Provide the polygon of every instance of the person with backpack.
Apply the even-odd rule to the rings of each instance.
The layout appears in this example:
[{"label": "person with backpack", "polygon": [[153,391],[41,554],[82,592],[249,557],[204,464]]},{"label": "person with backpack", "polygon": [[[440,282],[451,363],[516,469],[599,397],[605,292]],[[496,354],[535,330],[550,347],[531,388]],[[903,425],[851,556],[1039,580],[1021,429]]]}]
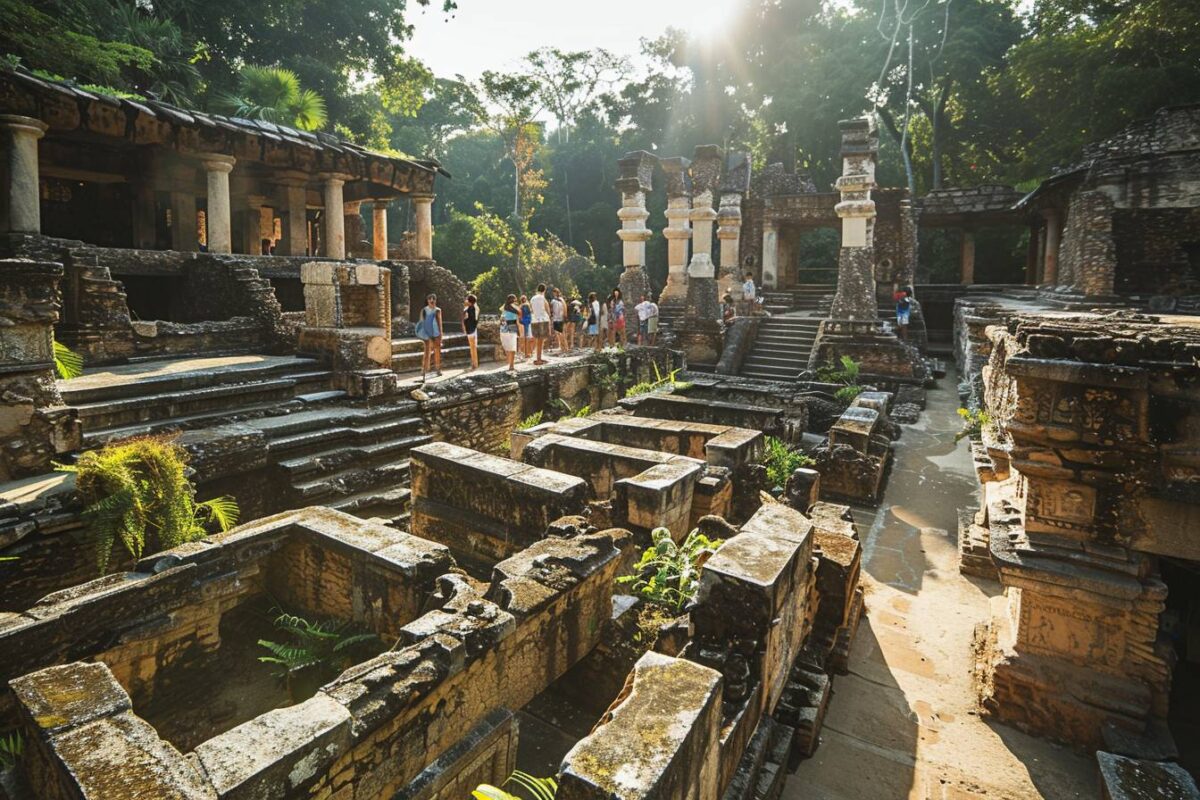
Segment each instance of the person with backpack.
[{"label": "person with backpack", "polygon": [[603,336],[599,328],[603,307],[599,301],[595,292],[591,292],[588,296],[588,306],[587,329],[588,336],[592,339],[592,343],[597,353],[601,348],[601,343]]},{"label": "person with backpack", "polygon": [[426,305],[422,308],[416,328],[416,335],[424,342],[424,348],[422,364],[422,383],[426,375],[432,366],[436,377],[442,375],[440,367],[442,329],[442,311],[437,305],[437,294],[430,293],[426,299]]},{"label": "person with backpack", "polygon": [[519,308],[520,314],[520,344],[522,353],[524,359],[529,359],[531,355],[533,337],[532,324],[532,309],[526,295],[521,295]]},{"label": "person with backpack", "polygon": [[520,312],[516,304],[518,298],[513,294],[509,294],[501,311],[500,340],[507,359],[508,372],[515,372],[514,361],[518,345],[519,323]]},{"label": "person with backpack", "polygon": [[462,328],[466,336],[469,345],[471,365],[470,371],[478,369],[479,365],[477,345],[477,335],[478,317],[477,298],[472,293],[466,296],[465,304],[462,314]]}]

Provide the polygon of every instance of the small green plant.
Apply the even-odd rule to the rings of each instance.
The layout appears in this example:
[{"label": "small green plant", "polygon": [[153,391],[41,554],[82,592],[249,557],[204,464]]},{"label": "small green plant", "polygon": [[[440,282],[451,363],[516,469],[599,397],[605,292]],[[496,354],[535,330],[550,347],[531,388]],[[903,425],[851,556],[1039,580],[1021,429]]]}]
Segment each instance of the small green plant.
[{"label": "small green plant", "polygon": [[259,639],[258,644],[268,650],[271,654],[259,657],[258,661],[279,667],[278,675],[286,679],[294,673],[311,668],[326,674],[336,675],[367,655],[372,648],[377,653],[382,649],[377,634],[360,631],[352,622],[329,620],[312,622],[296,615],[279,612],[274,621],[275,627],[288,636],[289,642],[281,643]]},{"label": "small green plant", "polygon": [[865,389],[858,384],[861,367],[861,363],[844,354],[839,361],[839,365],[827,364],[817,369],[817,376],[820,381],[831,383],[840,383],[844,385],[835,391],[834,395],[837,400],[849,404]]},{"label": "small green plant", "polygon": [[224,532],[237,524],[239,509],[233,497],[224,496],[201,502],[195,500],[193,486],[186,476],[187,452],[173,440],[161,437],[140,437],[106,445],[102,448],[84,453],[75,465],[57,465],[58,470],[76,473],[76,489],[85,504],[82,516],[94,540],[97,563],[101,574],[107,570],[115,543],[119,541],[133,558],[140,558],[149,545],[151,552],[171,548],[206,536],[210,525]]},{"label": "small green plant", "polygon": [[573,410],[568,402],[560,398],[556,402],[564,409],[564,413],[559,417],[562,419],[583,418],[589,416],[591,412],[590,405],[584,405],[577,410]]},{"label": "small green plant", "polygon": [[14,730],[0,737],[0,771],[7,771],[15,768],[23,753],[23,739],[20,732]]},{"label": "small green plant", "polygon": [[679,390],[685,390],[693,386],[690,382],[678,381],[676,377],[680,369],[672,370],[668,375],[663,376],[657,365],[653,364],[656,379],[652,381],[644,381],[633,385],[626,390],[624,397],[628,398],[651,393],[663,391],[671,392]]},{"label": "small green plant", "polygon": [[530,429],[540,424],[543,419],[543,411],[539,411],[530,415],[519,422],[516,428],[517,430],[522,431]]},{"label": "small green plant", "polygon": [[[555,778],[541,778],[516,770],[506,778],[502,786],[506,786],[510,783],[514,783],[528,791],[534,800],[554,800],[558,786]],[[509,792],[501,788],[488,784],[481,784],[471,793],[474,800],[526,800],[520,796]]]},{"label": "small green plant", "polygon": [[849,404],[861,393],[865,390],[863,387],[856,385],[847,385],[836,390],[834,394],[835,398],[842,402]]},{"label": "small green plant", "polygon": [[667,528],[656,528],[651,532],[652,544],[642,554],[632,574],[617,578],[618,584],[631,584],[633,592],[648,601],[665,607],[676,615],[680,614],[694,597],[699,585],[700,570],[709,557],[724,543],[721,539],[710,539],[694,529],[677,546]]},{"label": "small green plant", "polygon": [[811,465],[813,461],[810,457],[794,449],[783,441],[773,436],[765,436],[765,450],[763,463],[766,468],[768,479],[773,487],[783,487],[795,469]]},{"label": "small green plant", "polygon": [[66,380],[78,377],[83,374],[83,358],[81,354],[77,353],[57,340],[53,340],[53,355],[55,370],[59,378]]},{"label": "small green plant", "polygon": [[991,423],[991,417],[986,411],[980,408],[969,408],[961,407],[956,411],[963,420],[963,428],[955,436],[955,442],[967,437],[976,437],[981,435],[983,428]]}]

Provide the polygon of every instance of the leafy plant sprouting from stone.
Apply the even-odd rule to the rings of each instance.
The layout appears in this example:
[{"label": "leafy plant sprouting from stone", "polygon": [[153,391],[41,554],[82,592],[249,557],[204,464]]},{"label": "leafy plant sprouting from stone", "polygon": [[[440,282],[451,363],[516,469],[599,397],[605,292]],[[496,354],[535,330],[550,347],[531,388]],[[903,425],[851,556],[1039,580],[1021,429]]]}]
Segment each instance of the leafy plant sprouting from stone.
[{"label": "leafy plant sprouting from stone", "polygon": [[656,379],[652,381],[644,381],[633,385],[626,390],[624,397],[628,398],[651,393],[665,391],[672,392],[678,390],[685,390],[691,387],[691,382],[679,381],[676,377],[680,369],[673,370],[665,376],[660,371],[657,364],[653,364]]},{"label": "leafy plant sprouting from stone", "polygon": [[667,528],[655,528],[651,534],[652,544],[642,554],[632,574],[617,578],[618,584],[631,584],[634,593],[648,601],[665,607],[678,616],[694,598],[698,588],[701,568],[711,555],[724,543],[721,539],[710,539],[694,528],[677,546]]},{"label": "leafy plant sprouting from stone", "polygon": [[313,622],[299,616],[280,611],[274,621],[274,626],[288,637],[287,643],[259,639],[258,644],[268,650],[270,654],[258,657],[260,662],[279,666],[278,676],[289,680],[296,673],[310,669],[331,677],[341,672],[362,658],[379,652],[382,648],[379,638],[376,634],[362,631],[350,620],[325,620]]},{"label": "leafy plant sprouting from stone", "polygon": [[795,469],[811,465],[813,461],[810,457],[791,447],[783,441],[774,436],[766,436],[763,463],[766,468],[768,479],[773,487],[783,487]]},{"label": "leafy plant sprouting from stone", "polygon": [[21,733],[14,730],[5,735],[0,737],[0,772],[7,771],[13,769],[22,756],[24,745]]},{"label": "leafy plant sprouting from stone", "polygon": [[844,385],[834,392],[835,398],[843,402],[849,403],[865,389],[857,384],[861,369],[861,364],[847,355],[842,355],[838,365],[827,364],[817,369],[817,376],[820,381],[831,383],[840,383]]},{"label": "leafy plant sprouting from stone", "polygon": [[147,548],[153,553],[204,537],[212,526],[224,532],[237,524],[239,509],[233,497],[224,496],[201,502],[195,500],[193,487],[186,475],[187,453],[177,442],[161,437],[140,437],[106,445],[102,448],[84,453],[75,465],[57,465],[59,470],[76,473],[76,490],[86,505],[82,515],[93,541],[99,570],[105,573],[117,541],[134,558],[140,558]]},{"label": "leafy plant sprouting from stone", "polygon": [[521,431],[530,429],[539,425],[542,421],[544,416],[543,411],[537,411],[520,421],[516,427],[517,430]]},{"label": "leafy plant sprouting from stone", "polygon": [[983,428],[991,423],[991,417],[986,411],[980,408],[969,408],[961,407],[956,411],[963,420],[963,428],[955,436],[955,442],[967,437],[979,437],[982,433]]},{"label": "leafy plant sprouting from stone", "polygon": [[76,378],[83,374],[83,356],[56,340],[53,340],[53,355],[55,370],[58,377],[65,380]]},{"label": "leafy plant sprouting from stone", "polygon": [[[516,769],[501,785],[506,786],[510,783],[514,783],[528,791],[534,800],[554,800],[558,788],[557,781],[553,778],[539,778]],[[474,800],[525,800],[525,798],[506,791],[502,788],[487,784],[481,784],[471,793]]]},{"label": "leafy plant sprouting from stone", "polygon": [[586,404],[582,406],[577,410],[572,409],[570,405],[567,401],[560,398],[555,402],[563,407],[564,412],[559,419],[585,418],[590,415],[591,411],[590,404]]}]

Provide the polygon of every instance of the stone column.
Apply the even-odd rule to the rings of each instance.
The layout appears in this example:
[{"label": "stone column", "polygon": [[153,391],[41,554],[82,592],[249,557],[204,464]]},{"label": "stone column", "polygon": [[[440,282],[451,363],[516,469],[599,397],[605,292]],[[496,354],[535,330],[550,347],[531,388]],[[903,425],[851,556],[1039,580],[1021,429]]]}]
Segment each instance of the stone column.
[{"label": "stone column", "polygon": [[961,231],[960,254],[960,283],[966,287],[974,283],[975,251],[975,234],[973,230],[964,227]]},{"label": "stone column", "polygon": [[38,142],[48,128],[47,124],[33,118],[17,115],[2,114],[0,118],[0,135],[5,149],[6,184],[3,188],[3,196],[0,200],[0,232],[40,234],[40,206]]},{"label": "stone column", "polygon": [[1058,262],[1059,246],[1061,239],[1062,225],[1060,213],[1055,209],[1045,209],[1041,212],[1046,222],[1045,233],[1045,242],[1044,261],[1042,282],[1049,285],[1056,285],[1058,278]]},{"label": "stone column", "polygon": [[411,198],[413,208],[416,258],[422,260],[433,260],[432,247],[433,230],[432,219],[432,204],[434,200],[434,195],[416,195]]},{"label": "stone column", "polygon": [[618,163],[620,176],[615,186],[622,194],[622,207],[617,213],[623,227],[616,233],[623,244],[623,263],[625,268],[619,280],[619,285],[627,305],[639,302],[640,296],[650,292],[649,280],[645,268],[646,243],[653,233],[644,224],[650,215],[645,206],[645,193],[651,190],[653,169],[658,159],[644,150],[627,153]]},{"label": "stone column", "polygon": [[344,227],[347,257],[353,257],[356,249],[364,239],[364,226],[361,214],[362,201],[346,201],[344,205]]},{"label": "stone column", "polygon": [[202,156],[207,180],[207,208],[206,212],[207,234],[207,248],[210,253],[228,254],[232,252],[231,211],[229,177],[235,163],[234,157],[213,154]]},{"label": "stone column", "polygon": [[275,181],[281,188],[281,224],[283,236],[277,248],[277,254],[292,256],[303,256],[308,254],[307,207],[307,176],[301,172],[280,175]]},{"label": "stone column", "polygon": [[778,285],[778,253],[779,233],[777,223],[773,220],[763,220],[762,268],[762,284],[764,289],[775,289]]},{"label": "stone column", "polygon": [[703,145],[696,148],[692,161],[693,205],[690,217],[694,230],[692,256],[688,269],[687,299],[684,316],[678,327],[680,344],[690,362],[700,364],[715,365],[720,358],[723,345],[723,330],[719,321],[720,315],[714,264],[711,257],[713,227],[718,215],[713,206],[714,191],[718,188],[723,165],[723,152],[717,145]]},{"label": "stone column", "polygon": [[324,220],[324,256],[335,259],[346,259],[345,223],[343,197],[344,176],[336,174],[323,174],[324,204],[323,216]]},{"label": "stone column", "polygon": [[686,297],[687,271],[691,233],[690,218],[690,177],[688,173],[690,158],[674,157],[660,161],[665,175],[668,206],[664,213],[668,226],[662,232],[668,243],[668,271],[667,282],[660,296],[660,301],[683,301]]},{"label": "stone column", "polygon": [[373,235],[373,258],[380,261],[388,259],[388,250],[387,209],[390,201],[386,199],[374,200],[372,209],[373,217],[372,231]]},{"label": "stone column", "polygon": [[138,249],[155,249],[157,244],[157,221],[156,194],[154,186],[147,176],[143,175],[135,187],[132,200],[133,208],[133,248]]},{"label": "stone column", "polygon": [[258,255],[262,253],[262,241],[264,237],[262,227],[262,211],[267,202],[267,198],[261,195],[246,194],[242,203],[243,207],[240,212],[242,223],[240,252],[250,255]]},{"label": "stone column", "polygon": [[1025,269],[1024,281],[1027,286],[1036,286],[1038,274],[1039,236],[1039,231],[1037,227],[1031,225],[1029,232],[1029,240],[1027,248],[1027,255]]},{"label": "stone column", "polygon": [[720,243],[718,295],[723,296],[742,284],[740,260],[740,231],[743,219],[741,209],[743,199],[749,190],[751,166],[749,153],[733,153],[727,158],[720,185],[720,206],[717,218],[718,225],[717,236]]},{"label": "stone column", "polygon": [[878,134],[871,119],[864,117],[841,122],[842,140],[843,174],[835,183],[842,200],[834,207],[842,222],[842,238],[839,262],[837,289],[830,316],[837,320],[874,322],[878,319],[875,291],[873,230],[876,210],[870,193],[875,186],[875,165],[878,148]]}]

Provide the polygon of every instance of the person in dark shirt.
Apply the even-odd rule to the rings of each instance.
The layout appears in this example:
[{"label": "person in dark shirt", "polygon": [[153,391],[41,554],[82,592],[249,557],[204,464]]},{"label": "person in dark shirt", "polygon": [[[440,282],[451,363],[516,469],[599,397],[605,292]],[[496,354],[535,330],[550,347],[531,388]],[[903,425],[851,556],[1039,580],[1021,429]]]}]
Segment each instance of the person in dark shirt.
[{"label": "person in dark shirt", "polygon": [[911,289],[906,287],[896,293],[896,316],[897,332],[900,338],[907,340],[907,331],[910,321],[912,301],[911,298]]},{"label": "person in dark shirt", "polygon": [[462,314],[462,328],[466,336],[470,350],[471,370],[477,369],[479,365],[477,346],[477,337],[478,315],[477,299],[472,293],[466,297],[465,305]]}]

